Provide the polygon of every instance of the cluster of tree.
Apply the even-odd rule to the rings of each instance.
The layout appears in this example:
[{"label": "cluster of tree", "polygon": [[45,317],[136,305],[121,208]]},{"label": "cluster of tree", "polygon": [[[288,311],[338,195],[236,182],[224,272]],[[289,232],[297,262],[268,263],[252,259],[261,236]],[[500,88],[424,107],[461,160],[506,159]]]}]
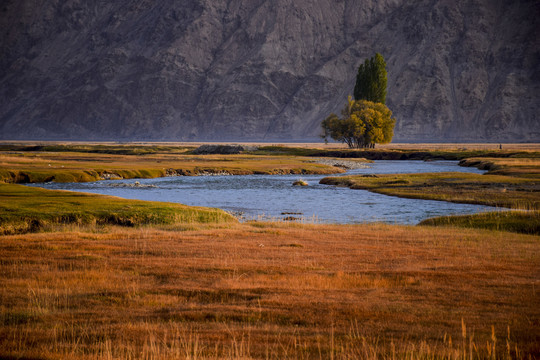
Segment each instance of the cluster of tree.
[{"label": "cluster of tree", "polygon": [[329,137],[337,141],[345,142],[351,148],[363,148],[368,147],[373,148],[376,143],[382,144],[388,143],[392,140],[395,121],[392,117],[392,112],[383,104],[365,100],[354,100],[349,96],[348,102],[342,112],[342,119],[335,114],[331,114],[322,123],[325,141]]},{"label": "cluster of tree", "polygon": [[341,113],[342,118],[333,113],[322,122],[323,138],[327,141],[329,137],[337,141],[347,143],[350,148],[374,148],[376,143],[382,144],[391,142],[395,123],[392,113],[385,104],[386,98],[387,77],[386,64],[381,54],[377,54],[359,66],[354,92],[355,100],[349,96],[348,101]]}]

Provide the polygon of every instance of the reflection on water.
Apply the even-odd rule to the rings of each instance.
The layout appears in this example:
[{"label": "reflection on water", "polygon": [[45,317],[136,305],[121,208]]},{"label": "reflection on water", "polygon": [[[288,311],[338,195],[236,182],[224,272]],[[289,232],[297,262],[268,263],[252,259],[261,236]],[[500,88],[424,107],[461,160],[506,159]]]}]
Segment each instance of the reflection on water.
[{"label": "reflection on water", "polygon": [[[89,192],[117,196],[125,198],[179,203],[198,206],[216,207],[241,215],[245,219],[267,219],[302,218],[307,221],[331,223],[359,223],[383,221],[388,223],[415,224],[426,218],[451,214],[467,214],[494,209],[484,206],[415,199],[405,199],[372,193],[366,191],[318,184],[323,175],[249,175],[245,176],[218,176],[172,177],[137,180],[142,185],[155,185],[140,187],[111,186],[115,184],[133,184],[135,180],[103,181],[88,183],[50,183],[33,185],[51,189],[60,189]],[[456,171],[482,173],[477,169],[459,167],[456,162],[444,161],[425,162],[421,161],[376,161],[367,169],[350,170],[347,174],[370,174]],[[309,186],[292,186],[293,182],[301,178],[308,182]]]}]

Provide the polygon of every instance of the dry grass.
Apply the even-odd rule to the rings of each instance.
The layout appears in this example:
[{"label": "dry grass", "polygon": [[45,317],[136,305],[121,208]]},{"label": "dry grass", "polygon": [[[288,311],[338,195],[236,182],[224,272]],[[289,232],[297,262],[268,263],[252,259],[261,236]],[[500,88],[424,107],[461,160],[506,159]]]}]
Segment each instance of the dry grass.
[{"label": "dry grass", "polygon": [[378,225],[349,226],[250,223],[172,232],[146,228],[134,229],[106,228],[106,232],[62,232],[0,237],[0,357],[96,359],[146,359],[201,358],[261,359],[448,358],[536,358],[540,356],[540,246],[538,237],[499,232]]},{"label": "dry grass", "polygon": [[347,186],[353,189],[363,189],[383,194],[408,198],[439,200],[461,203],[481,204],[491,206],[521,209],[540,209],[540,184],[538,179],[532,178],[495,175],[484,175],[456,172],[443,172],[439,173],[397,174],[383,174],[372,177],[367,177],[360,175],[322,178],[321,183],[330,185]]},{"label": "dry grass", "polygon": [[131,200],[110,196],[67,191],[57,191],[31,187],[15,184],[0,184],[0,235],[19,234],[29,232],[50,231],[62,226],[111,225],[119,225],[133,227],[144,225],[169,226],[187,226],[195,224],[237,222],[233,216],[220,209],[188,206],[182,204]]},{"label": "dry grass", "polygon": [[202,156],[164,153],[160,154],[132,155],[103,154],[99,153],[59,152],[0,152],[0,181],[11,182],[42,182],[47,181],[66,182],[89,181],[99,180],[104,173],[123,178],[149,178],[165,176],[170,169],[180,174],[191,175],[202,173],[228,173],[236,175],[249,174],[299,174],[310,173],[327,174],[343,172],[343,170],[335,167],[316,163],[312,159],[293,156],[263,156],[241,155],[206,155]]},{"label": "dry grass", "polygon": [[540,179],[540,159],[536,158],[472,158],[470,159],[466,159],[460,162],[461,165],[477,167],[481,169],[489,170],[487,174],[500,175],[505,175]]},{"label": "dry grass", "polygon": [[466,215],[454,215],[429,218],[422,221],[417,225],[440,226],[448,226],[468,228],[476,228],[516,232],[535,235],[540,235],[540,211],[528,210],[530,211],[502,211],[488,212]]},{"label": "dry grass", "polygon": [[[0,236],[0,359],[178,359],[348,359],[405,358],[409,359],[540,358],[540,252],[539,237],[483,230],[375,225],[350,226],[261,223],[205,225],[192,221],[162,230],[143,226],[138,228],[101,227],[85,224],[69,224],[60,232]],[[177,148],[155,153],[140,143],[138,155],[68,152],[5,152],[0,154],[0,177],[11,178],[10,172],[25,173],[29,180],[53,178],[57,181],[89,181],[107,172],[127,177],[160,177],[170,168],[188,173],[226,171],[231,173],[336,172],[333,168],[311,163],[309,158],[266,155],[186,155]],[[419,144],[414,145],[388,148],[423,149]],[[513,179],[520,187],[531,179]],[[470,146],[466,151],[494,149]],[[478,197],[477,179],[470,183]],[[16,216],[11,204],[5,212]],[[538,151],[536,147],[517,150]],[[428,149],[440,149],[430,143]],[[444,145],[441,150],[455,149]]]}]

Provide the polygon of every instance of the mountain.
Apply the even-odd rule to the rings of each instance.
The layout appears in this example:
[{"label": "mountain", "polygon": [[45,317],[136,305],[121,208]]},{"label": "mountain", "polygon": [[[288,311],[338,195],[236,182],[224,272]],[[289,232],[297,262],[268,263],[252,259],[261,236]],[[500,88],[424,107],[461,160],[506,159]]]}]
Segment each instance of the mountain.
[{"label": "mountain", "polygon": [[303,0],[84,0],[4,0],[0,8],[0,139],[160,140],[315,140],[321,131],[320,122],[330,113],[339,111],[353,91],[357,66],[377,51],[386,58],[388,73],[388,105],[397,119],[394,140],[400,141],[540,141],[540,2],[535,0]]}]

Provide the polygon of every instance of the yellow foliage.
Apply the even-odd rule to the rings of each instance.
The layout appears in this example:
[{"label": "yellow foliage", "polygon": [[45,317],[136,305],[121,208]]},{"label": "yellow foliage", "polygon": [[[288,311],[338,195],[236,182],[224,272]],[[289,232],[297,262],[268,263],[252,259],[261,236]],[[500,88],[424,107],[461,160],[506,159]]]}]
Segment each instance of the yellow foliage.
[{"label": "yellow foliage", "polygon": [[332,114],[323,121],[322,125],[324,132],[323,136],[325,139],[329,136],[335,140],[345,142],[351,147],[366,147],[378,143],[383,144],[391,142],[393,135],[393,129],[395,124],[395,120],[392,116],[392,112],[384,104],[363,100],[354,100],[349,95],[347,103],[343,110],[341,120],[337,115]]}]

